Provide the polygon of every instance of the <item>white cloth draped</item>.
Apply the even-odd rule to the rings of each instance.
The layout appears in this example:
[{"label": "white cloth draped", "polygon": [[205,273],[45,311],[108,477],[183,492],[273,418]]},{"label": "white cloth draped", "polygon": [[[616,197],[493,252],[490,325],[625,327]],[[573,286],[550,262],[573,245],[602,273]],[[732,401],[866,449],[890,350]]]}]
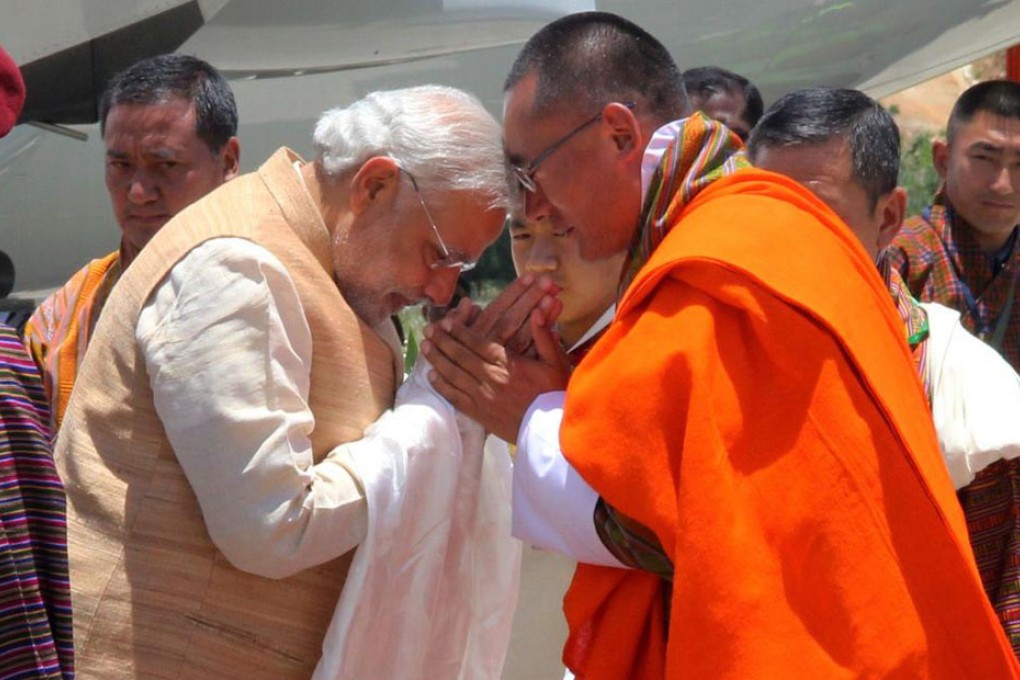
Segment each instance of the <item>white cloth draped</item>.
[{"label": "white cloth draped", "polygon": [[323,644],[323,654],[312,680],[360,680],[412,678],[435,680],[478,680],[499,679],[508,643],[519,582],[521,544],[510,536],[511,463],[505,443],[493,437],[485,439],[481,426],[459,414],[432,389],[426,377],[428,364],[422,359],[399,391],[395,407],[366,430],[364,439],[346,446],[353,466],[363,484],[368,506],[368,535],[358,548],[339,603]]},{"label": "white cloth draped", "polygon": [[967,486],[982,469],[1002,458],[1014,458],[1020,455],[1020,377],[996,351],[966,331],[960,323],[960,313],[939,304],[923,303],[929,319],[929,336],[926,359],[931,383],[933,417],[937,434],[952,481],[957,489]]}]

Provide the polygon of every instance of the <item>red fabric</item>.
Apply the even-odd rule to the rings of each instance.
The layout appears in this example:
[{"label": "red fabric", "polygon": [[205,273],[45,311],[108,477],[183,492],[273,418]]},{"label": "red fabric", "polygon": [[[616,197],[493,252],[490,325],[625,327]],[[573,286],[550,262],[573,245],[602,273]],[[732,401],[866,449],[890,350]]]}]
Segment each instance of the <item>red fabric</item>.
[{"label": "red fabric", "polygon": [[25,86],[19,68],[7,52],[0,46],[0,137],[5,136],[16,123],[26,97]]},{"label": "red fabric", "polygon": [[944,465],[899,317],[874,266],[856,238],[826,206],[794,181],[751,169],[715,183],[692,202],[621,300],[615,322],[570,379],[561,437],[564,453],[581,475],[616,509],[654,531],[676,567],[666,626],[663,583],[639,572],[592,567],[579,569],[564,604],[571,632],[563,659],[581,680],[643,680],[657,678],[1020,678],[1020,670],[987,602],[970,552],[963,518]]},{"label": "red fabric", "polygon": [[1020,45],[1016,45],[1006,50],[1006,78],[1012,81],[1020,83]]}]

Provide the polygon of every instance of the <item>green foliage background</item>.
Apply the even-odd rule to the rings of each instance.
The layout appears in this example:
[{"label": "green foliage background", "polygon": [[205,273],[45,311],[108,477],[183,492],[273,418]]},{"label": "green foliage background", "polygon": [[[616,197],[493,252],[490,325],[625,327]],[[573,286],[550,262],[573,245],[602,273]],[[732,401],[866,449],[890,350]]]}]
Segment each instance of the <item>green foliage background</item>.
[{"label": "green foliage background", "polygon": [[[477,303],[484,304],[491,300],[510,282],[516,277],[510,252],[510,241],[509,232],[505,227],[496,242],[484,252],[476,268],[462,275],[460,281],[467,290],[471,299]],[[422,304],[400,310],[398,317],[405,337],[405,371],[410,372],[418,355],[425,322]]]},{"label": "green foliage background", "polygon": [[907,216],[919,214],[931,201],[932,196],[938,188],[940,180],[932,162],[931,145],[933,140],[944,136],[944,130],[919,132],[903,139],[899,177],[899,184],[907,190],[908,196]]}]

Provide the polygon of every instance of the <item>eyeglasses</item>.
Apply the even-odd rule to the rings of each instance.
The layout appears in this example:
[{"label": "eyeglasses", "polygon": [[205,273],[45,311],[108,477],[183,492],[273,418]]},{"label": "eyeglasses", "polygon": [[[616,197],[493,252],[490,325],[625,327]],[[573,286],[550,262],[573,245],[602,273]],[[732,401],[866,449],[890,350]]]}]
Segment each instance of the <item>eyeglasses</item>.
[{"label": "eyeglasses", "polygon": [[[597,121],[602,117],[603,113],[599,112],[585,121],[549,146],[523,167],[511,164],[511,170],[519,184],[527,191],[533,193],[537,191],[537,184],[534,179],[534,175],[541,164],[551,156],[572,138]],[[629,101],[622,104],[629,109],[633,109],[637,102]]]},{"label": "eyeglasses", "polygon": [[429,264],[432,270],[438,269],[453,268],[462,273],[474,269],[478,262],[470,260],[461,254],[452,252],[445,244],[427,206],[414,176],[398,162],[398,167],[409,179],[414,189],[419,202],[426,216],[438,243],[442,256]]}]

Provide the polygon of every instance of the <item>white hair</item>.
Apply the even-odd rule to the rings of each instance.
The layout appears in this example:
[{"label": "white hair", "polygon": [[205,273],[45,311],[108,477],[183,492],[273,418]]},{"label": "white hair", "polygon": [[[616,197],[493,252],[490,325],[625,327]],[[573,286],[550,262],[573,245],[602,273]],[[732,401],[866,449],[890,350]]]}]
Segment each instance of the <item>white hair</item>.
[{"label": "white hair", "polygon": [[474,96],[453,87],[426,85],[404,89],[373,92],[346,107],[329,110],[322,115],[315,126],[313,144],[318,162],[327,175],[335,178],[359,167],[370,158],[377,156],[392,156],[414,177],[423,190],[476,192],[490,197],[492,207],[505,208],[508,203],[508,184],[499,124]]}]

